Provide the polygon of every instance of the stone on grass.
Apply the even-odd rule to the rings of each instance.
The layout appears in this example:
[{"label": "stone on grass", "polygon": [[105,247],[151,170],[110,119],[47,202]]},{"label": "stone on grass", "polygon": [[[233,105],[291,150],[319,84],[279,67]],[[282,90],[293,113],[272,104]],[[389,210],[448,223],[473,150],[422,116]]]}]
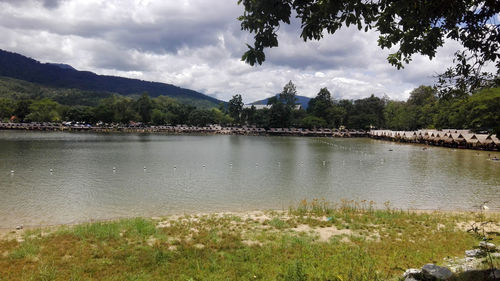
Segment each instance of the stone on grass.
[{"label": "stone on grass", "polygon": [[405,281],[419,281],[419,280],[412,277],[407,277],[407,278],[403,280]]},{"label": "stone on grass", "polygon": [[438,281],[445,280],[449,280],[453,275],[453,274],[450,269],[432,264],[427,264],[422,267],[422,272],[425,279],[426,280],[440,280]]},{"label": "stone on grass", "polygon": [[496,248],[495,244],[489,242],[483,241],[482,240],[479,244],[480,247],[487,250],[496,250]]},{"label": "stone on grass", "polygon": [[407,269],[403,275],[403,278],[410,278],[419,277],[421,275],[422,271],[423,270],[411,268],[409,269]]},{"label": "stone on grass", "polygon": [[467,250],[465,251],[465,255],[468,257],[476,257],[480,256],[484,254],[483,250],[479,249],[475,249],[471,250]]}]

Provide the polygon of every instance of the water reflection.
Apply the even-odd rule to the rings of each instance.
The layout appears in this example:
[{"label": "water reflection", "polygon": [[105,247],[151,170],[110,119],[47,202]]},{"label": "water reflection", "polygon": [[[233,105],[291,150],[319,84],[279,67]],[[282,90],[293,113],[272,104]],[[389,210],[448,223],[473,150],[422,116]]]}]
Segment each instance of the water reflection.
[{"label": "water reflection", "polygon": [[433,147],[424,151],[420,145],[405,145],[366,139],[346,139],[279,137],[135,135],[115,134],[85,134],[2,131],[0,137],[0,227],[11,227],[17,224],[31,225],[60,223],[128,216],[164,215],[174,213],[287,208],[305,198],[324,198],[335,202],[341,199],[372,200],[381,203],[390,200],[394,207],[432,209],[466,209],[487,200],[492,209],[500,210],[500,163],[487,160],[487,152],[444,149]]}]

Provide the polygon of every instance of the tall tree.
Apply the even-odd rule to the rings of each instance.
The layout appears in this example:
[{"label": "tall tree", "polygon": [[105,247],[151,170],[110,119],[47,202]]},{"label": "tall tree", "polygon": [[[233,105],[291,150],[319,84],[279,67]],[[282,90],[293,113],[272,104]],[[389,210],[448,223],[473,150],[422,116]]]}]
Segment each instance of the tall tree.
[{"label": "tall tree", "polygon": [[282,92],[279,95],[279,100],[287,106],[291,108],[294,108],[297,100],[296,96],[297,94],[296,88],[292,81],[290,80],[284,87]]},{"label": "tall tree", "polygon": [[308,112],[312,114],[317,117],[322,118],[325,120],[327,119],[328,111],[333,105],[333,101],[330,93],[327,88],[322,88],[319,92],[316,97],[310,100],[308,106]]},{"label": "tall tree", "polygon": [[242,96],[239,94],[235,94],[229,101],[228,107],[229,115],[233,118],[235,122],[240,123],[241,114],[243,109],[243,105]]}]

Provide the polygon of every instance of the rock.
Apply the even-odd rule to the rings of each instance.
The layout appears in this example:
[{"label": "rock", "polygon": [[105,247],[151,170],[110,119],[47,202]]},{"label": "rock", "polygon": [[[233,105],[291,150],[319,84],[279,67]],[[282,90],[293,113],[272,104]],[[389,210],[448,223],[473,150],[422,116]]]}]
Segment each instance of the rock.
[{"label": "rock", "polygon": [[500,271],[499,269],[495,269],[490,273],[488,281],[489,280],[493,280],[495,281],[500,280]]},{"label": "rock", "polygon": [[482,240],[479,244],[479,248],[480,247],[487,250],[496,250],[496,248],[495,244],[489,242],[483,241]]},{"label": "rock", "polygon": [[422,273],[425,280],[446,280],[450,279],[453,275],[453,274],[450,269],[432,264],[427,264],[422,267]]},{"label": "rock", "polygon": [[410,268],[411,269],[407,269],[403,275],[403,278],[411,278],[418,277],[422,274],[422,270],[418,269]]},{"label": "rock", "polygon": [[465,251],[465,255],[468,257],[475,257],[482,256],[484,253],[484,251],[480,249],[475,249],[471,250],[467,250]]},{"label": "rock", "polygon": [[491,253],[491,257],[494,258],[500,258],[500,253]]},{"label": "rock", "polygon": [[408,278],[404,279],[404,281],[417,281],[419,280],[412,277],[406,277]]},{"label": "rock", "polygon": [[23,229],[23,225],[18,225],[17,227],[16,225],[16,230],[22,230]]}]

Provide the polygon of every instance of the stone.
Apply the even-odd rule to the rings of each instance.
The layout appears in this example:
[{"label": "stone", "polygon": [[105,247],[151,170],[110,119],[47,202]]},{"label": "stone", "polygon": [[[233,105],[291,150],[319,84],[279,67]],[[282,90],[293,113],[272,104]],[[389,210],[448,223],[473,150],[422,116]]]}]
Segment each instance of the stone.
[{"label": "stone", "polygon": [[467,250],[465,251],[465,255],[468,257],[475,257],[482,256],[484,253],[484,251],[480,249],[475,249],[471,250]]},{"label": "stone", "polygon": [[480,247],[487,250],[496,250],[496,248],[495,244],[489,242],[483,241],[482,240],[479,244],[479,248]]},{"label": "stone", "polygon": [[407,277],[407,278],[403,280],[405,281],[419,281],[419,280],[412,277]]},{"label": "stone", "polygon": [[450,269],[432,264],[427,264],[422,267],[422,273],[426,281],[427,280],[440,280],[438,281],[445,280],[449,280],[453,275],[453,274]]},{"label": "stone", "polygon": [[23,225],[18,225],[17,227],[16,225],[16,230],[22,230],[23,229]]},{"label": "stone", "polygon": [[493,280],[495,281],[500,280],[500,271],[499,269],[495,269],[490,273],[488,281],[489,280]]},{"label": "stone", "polygon": [[421,275],[422,271],[419,269],[409,268],[411,269],[407,269],[403,275],[403,278],[410,278],[417,277]]}]

